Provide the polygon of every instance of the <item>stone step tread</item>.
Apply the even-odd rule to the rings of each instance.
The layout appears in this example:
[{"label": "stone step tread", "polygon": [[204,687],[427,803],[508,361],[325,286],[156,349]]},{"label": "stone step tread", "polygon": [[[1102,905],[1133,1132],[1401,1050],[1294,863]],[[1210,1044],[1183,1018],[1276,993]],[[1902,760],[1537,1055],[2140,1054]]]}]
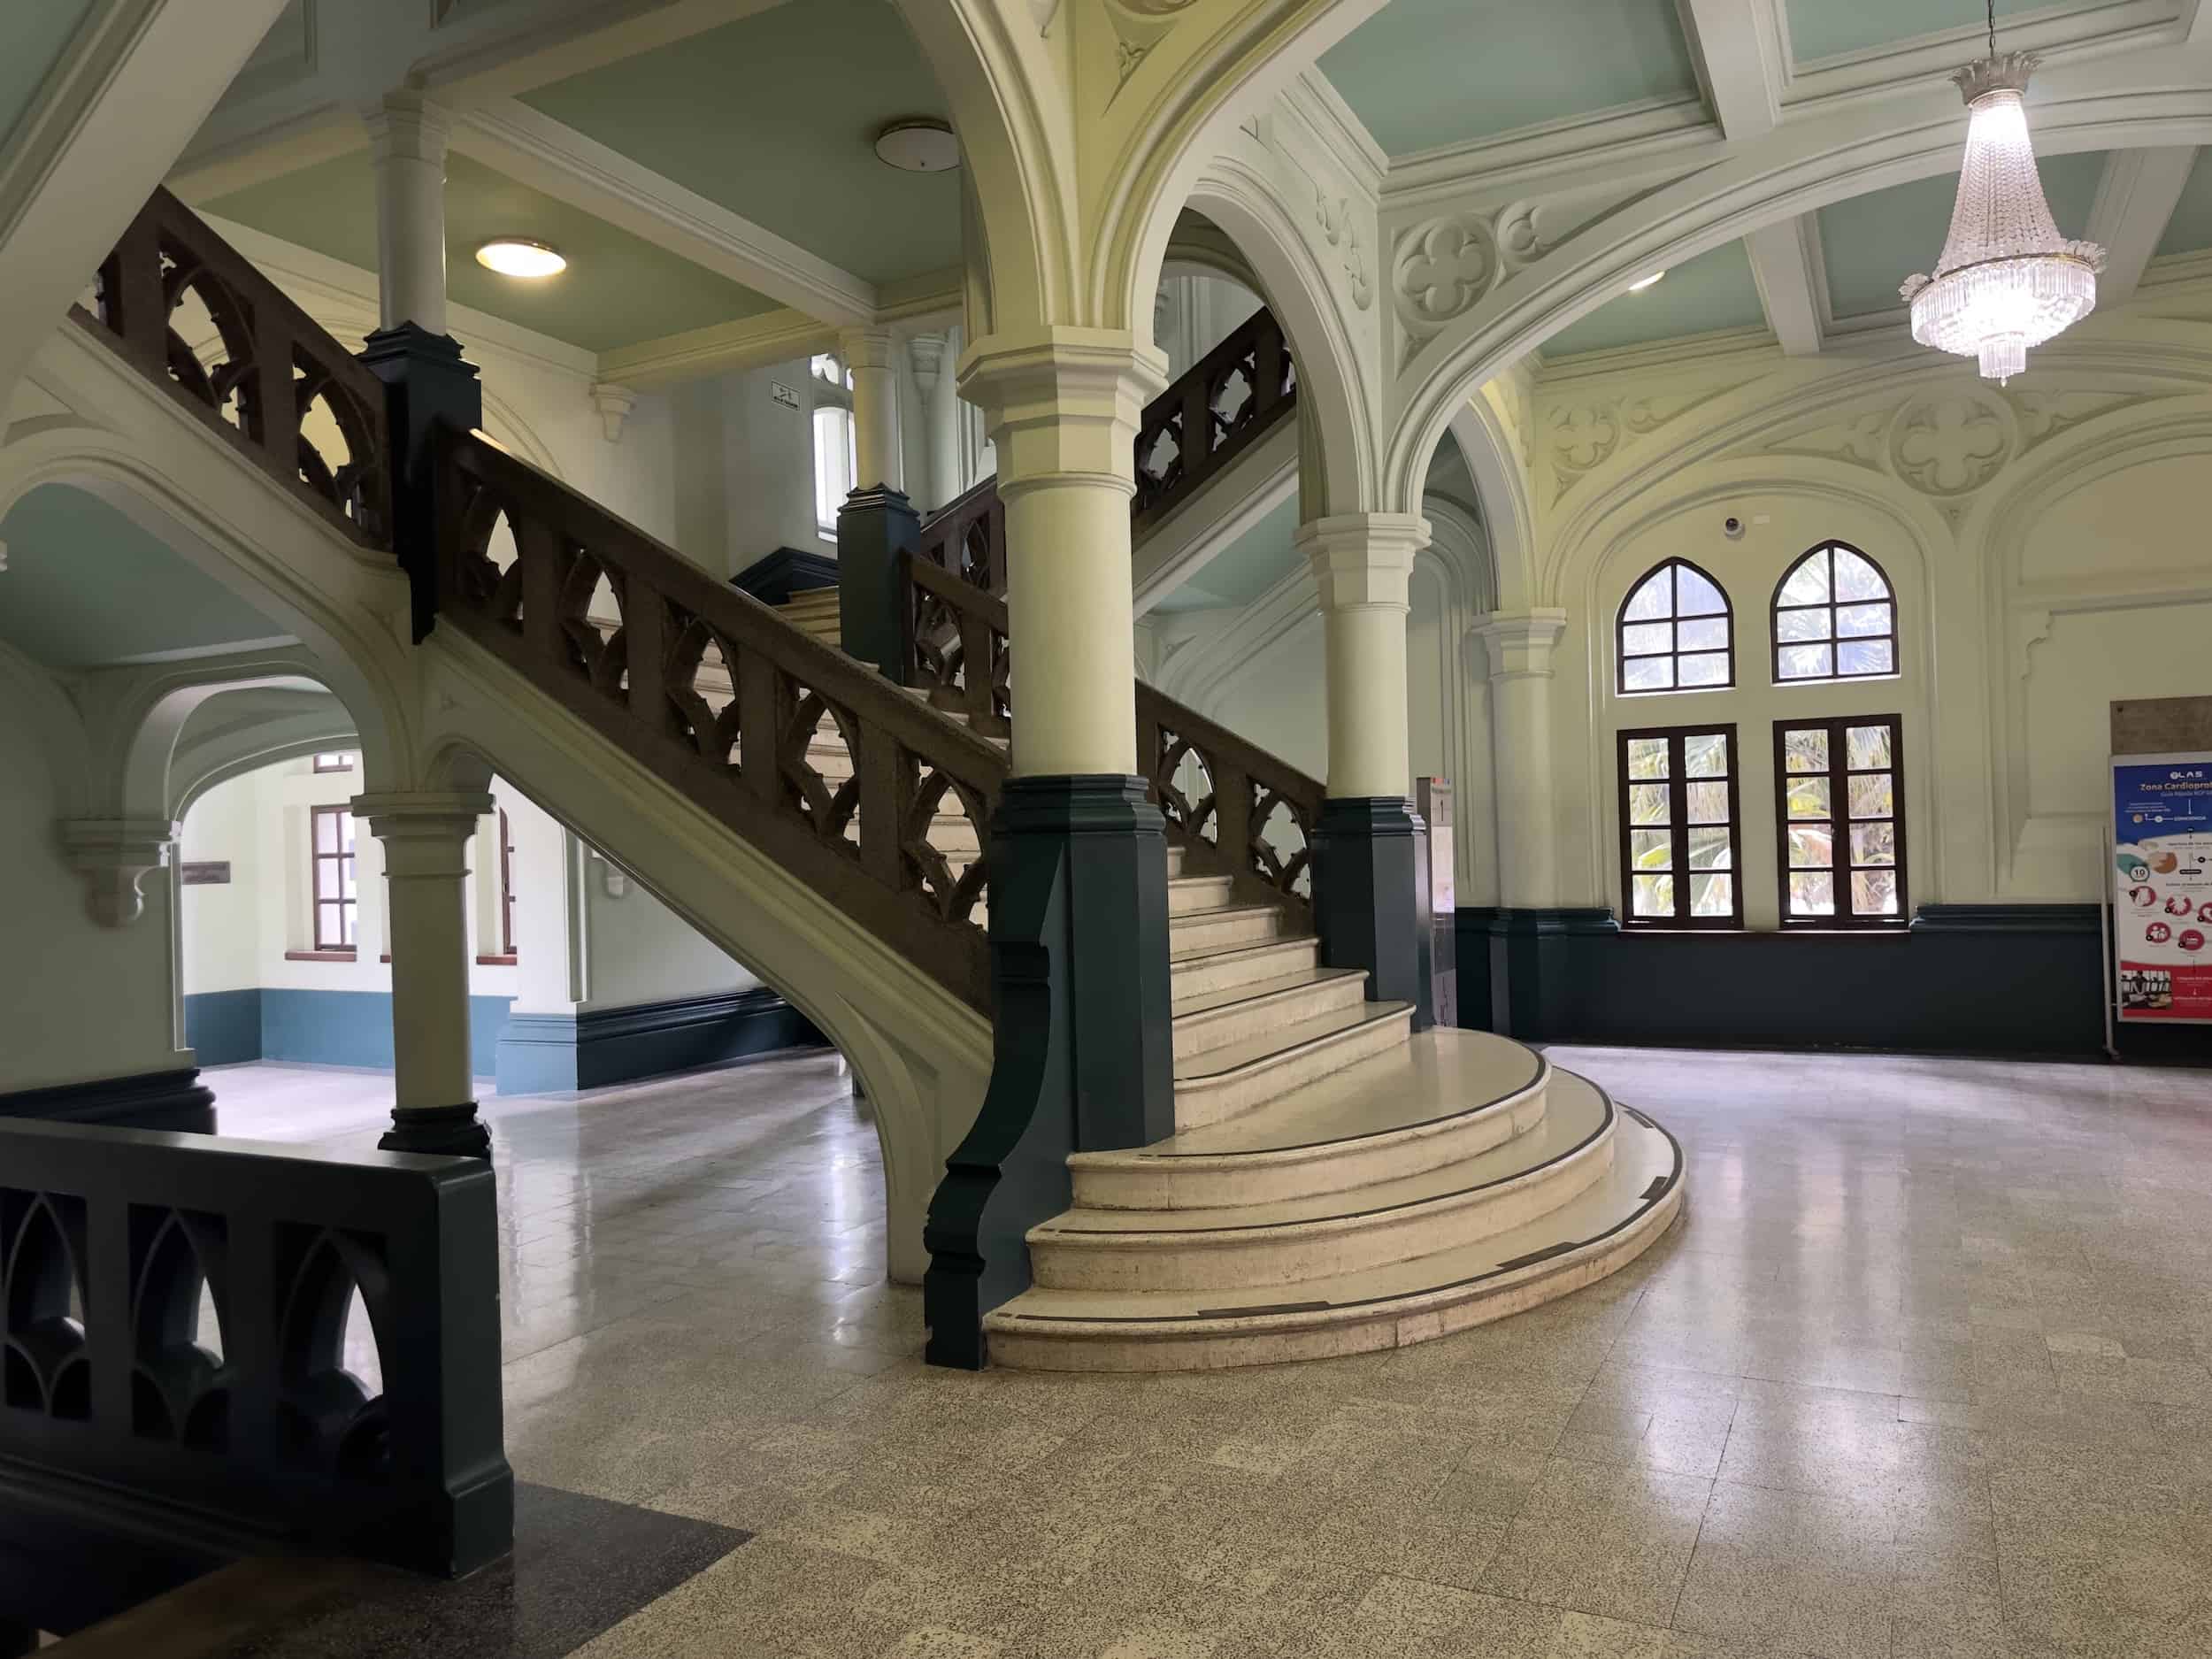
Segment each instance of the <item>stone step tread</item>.
[{"label": "stone step tread", "polygon": [[1401,1047],[1298,1087],[1252,1110],[1219,1123],[1190,1129],[1136,1149],[1071,1154],[1071,1167],[1125,1166],[1192,1158],[1226,1159],[1288,1153],[1423,1128],[1446,1118],[1484,1110],[1544,1083],[1550,1067],[1541,1056],[1515,1041],[1489,1033],[1440,1027],[1414,1034]]},{"label": "stone step tread", "polygon": [[[1281,907],[1263,903],[1239,903],[1170,915],[1170,961],[1181,961],[1193,955],[1217,951],[1221,947],[1212,944],[1177,945],[1176,935],[1220,925],[1281,917]],[[1246,945],[1264,942],[1257,939],[1235,941]],[[1280,934],[1271,935],[1272,942],[1280,942]]]},{"label": "stone step tread", "polygon": [[1404,1002],[1370,1002],[1283,1025],[1253,1038],[1212,1048],[1176,1063],[1175,1082],[1178,1088],[1213,1086],[1285,1056],[1335,1039],[1343,1038],[1403,1015],[1413,1006]]},{"label": "stone step tread", "polygon": [[1031,1235],[1181,1235],[1229,1232],[1245,1233],[1371,1217],[1498,1187],[1562,1162],[1612,1130],[1614,1109],[1601,1089],[1579,1078],[1555,1071],[1548,1086],[1544,1115],[1532,1128],[1486,1151],[1429,1171],[1351,1188],[1259,1203],[1173,1210],[1072,1209],[1033,1229]]},{"label": "stone step tread", "polygon": [[1432,1255],[1286,1286],[1168,1291],[1105,1291],[1030,1288],[987,1317],[987,1328],[1037,1335],[1133,1337],[1160,1340],[1250,1328],[1288,1330],[1414,1312],[1425,1302],[1457,1301],[1483,1292],[1486,1281],[1542,1277],[1579,1250],[1599,1246],[1674,1196],[1681,1173],[1680,1154],[1671,1136],[1649,1119],[1625,1110],[1620,1117],[1614,1163],[1608,1174],[1571,1200],[1528,1224]]},{"label": "stone step tread", "polygon": [[1274,937],[1263,941],[1240,942],[1226,946],[1209,947],[1171,954],[1171,970],[1195,970],[1210,965],[1228,965],[1233,958],[1257,958],[1270,953],[1278,953],[1286,961],[1310,956],[1317,949],[1317,940],[1311,934]]},{"label": "stone step tread", "polygon": [[1249,1004],[1258,1006],[1271,1000],[1289,997],[1302,990],[1349,979],[1364,977],[1364,970],[1328,968],[1310,965],[1270,979],[1250,981],[1209,993],[1202,993],[1176,1003],[1172,1013],[1178,1021],[1190,1016],[1219,1013]]},{"label": "stone step tread", "polygon": [[1225,875],[1193,873],[1186,875],[1176,875],[1170,878],[1170,886],[1192,888],[1202,886],[1222,891],[1225,894],[1233,891],[1234,878]]}]

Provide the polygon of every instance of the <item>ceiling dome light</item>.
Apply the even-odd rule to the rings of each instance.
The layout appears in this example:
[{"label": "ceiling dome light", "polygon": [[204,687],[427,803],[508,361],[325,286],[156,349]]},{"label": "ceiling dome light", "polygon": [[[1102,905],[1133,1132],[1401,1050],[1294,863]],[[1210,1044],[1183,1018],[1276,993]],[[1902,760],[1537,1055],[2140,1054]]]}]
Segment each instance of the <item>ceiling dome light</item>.
[{"label": "ceiling dome light", "polygon": [[1667,270],[1663,268],[1629,285],[1626,291],[1632,294],[1647,290],[1665,277]]},{"label": "ceiling dome light", "polygon": [[1915,274],[1900,289],[1910,306],[1912,335],[1919,343],[1978,359],[1981,376],[2001,384],[2024,369],[2027,349],[2040,345],[2091,312],[2096,302],[2096,274],[2105,265],[2105,249],[2085,241],[2062,239],[2055,227],[2040,183],[2025,118],[2023,95],[2037,59],[2032,53],[1996,54],[1993,0],[1990,4],[1990,56],[1954,75],[1970,110],[1968,140],[1953,219],[1934,276]]},{"label": "ceiling dome light", "polygon": [[875,154],[887,164],[904,171],[926,173],[952,170],[961,164],[958,141],[947,123],[932,118],[917,118],[895,121],[884,127],[874,142]]},{"label": "ceiling dome light", "polygon": [[567,262],[564,256],[548,244],[525,238],[503,237],[487,241],[476,250],[477,263],[500,274],[524,279],[542,279],[555,275],[566,269]]}]

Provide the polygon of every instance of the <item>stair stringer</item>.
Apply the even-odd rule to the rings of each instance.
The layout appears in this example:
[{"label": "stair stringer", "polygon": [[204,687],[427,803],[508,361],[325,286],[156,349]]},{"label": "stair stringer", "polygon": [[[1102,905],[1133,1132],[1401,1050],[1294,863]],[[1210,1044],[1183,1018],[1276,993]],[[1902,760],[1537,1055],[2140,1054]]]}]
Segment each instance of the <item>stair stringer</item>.
[{"label": "stair stringer", "polygon": [[423,675],[424,754],[448,769],[476,757],[588,842],[609,855],[670,908],[795,1005],[835,1042],[859,1077],[875,1118],[885,1164],[891,1278],[918,1284],[929,1261],[921,1239],[925,1217],[947,1158],[971,1129],[993,1071],[991,1022],[845,913],[454,627],[439,627],[418,650]]}]

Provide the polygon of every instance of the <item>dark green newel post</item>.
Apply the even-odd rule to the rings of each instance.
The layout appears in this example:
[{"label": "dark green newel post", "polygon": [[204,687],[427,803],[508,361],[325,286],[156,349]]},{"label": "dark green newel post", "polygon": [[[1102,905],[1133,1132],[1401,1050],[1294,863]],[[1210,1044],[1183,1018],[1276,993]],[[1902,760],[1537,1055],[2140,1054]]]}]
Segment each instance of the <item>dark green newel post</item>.
[{"label": "dark green newel post", "polygon": [[910,595],[906,560],[919,546],[919,518],[903,492],[881,483],[853,492],[838,514],[839,608],[841,647],[848,655],[875,666],[899,685],[911,684],[914,669]]},{"label": "dark green newel post", "polygon": [[419,644],[434,625],[437,607],[436,539],[433,436],[441,422],[465,433],[482,425],[482,397],[477,368],[465,359],[459,342],[409,321],[369,334],[359,359],[386,385],[394,515],[394,549],[412,588],[412,638]]},{"label": "dark green newel post", "polygon": [[1431,979],[1433,947],[1424,899],[1427,886],[1425,826],[1404,797],[1329,798],[1325,802],[1313,842],[1315,922],[1324,962],[1331,967],[1363,969],[1370,976],[1368,996],[1377,1002],[1407,1002],[1415,1004],[1414,1030],[1426,1030],[1433,1024]]},{"label": "dark green newel post", "polygon": [[1070,1205],[1069,1152],[1146,1145],[1174,1132],[1173,1074],[1164,823],[1139,777],[1103,775],[1017,777],[1007,784],[989,834],[990,919],[995,1010],[995,1063],[989,1089],[974,1126],[951,1158],[932,1204],[924,1238],[933,1257],[924,1285],[928,1359],[934,1363],[977,1370],[986,1362],[982,1316],[1029,1286],[1026,1231]]}]

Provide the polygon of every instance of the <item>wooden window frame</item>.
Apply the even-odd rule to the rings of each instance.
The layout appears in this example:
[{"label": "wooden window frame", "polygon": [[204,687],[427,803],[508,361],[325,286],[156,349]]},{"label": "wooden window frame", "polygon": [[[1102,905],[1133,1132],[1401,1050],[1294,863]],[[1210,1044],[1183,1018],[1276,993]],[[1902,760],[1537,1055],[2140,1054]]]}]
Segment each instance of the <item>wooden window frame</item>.
[{"label": "wooden window frame", "polygon": [[[1714,721],[1622,730],[1617,733],[1618,843],[1622,875],[1620,923],[1624,932],[1740,932],[1744,927],[1744,879],[1741,798],[1742,752],[1737,726],[1734,722]],[[1730,763],[1726,776],[1732,907],[1728,917],[1689,916],[1691,869],[1688,859],[1687,788],[1690,782],[1682,763],[1684,741],[1691,735],[1724,734],[1728,741]],[[1667,918],[1640,917],[1635,914],[1632,831],[1639,826],[1632,824],[1629,758],[1631,741],[1664,739],[1670,743],[1669,789],[1671,872],[1677,877],[1675,916]]]},{"label": "wooden window frame", "polygon": [[[1615,638],[1615,691],[1621,697],[1640,697],[1732,689],[1735,687],[1737,662],[1733,606],[1724,586],[1695,562],[1675,555],[1661,561],[1632,583],[1617,610]],[[1631,622],[1626,614],[1636,595],[1655,577],[1678,567],[1688,569],[1712,587],[1723,601],[1722,611],[1685,618],[1678,611],[1678,584],[1671,592],[1670,615],[1647,622]],[[1728,672],[1723,680],[1694,686],[1681,685],[1681,657],[1713,655],[1712,651],[1682,651],[1679,641],[1679,627],[1684,621],[1710,620],[1715,615],[1723,619],[1725,635],[1724,654]],[[1632,661],[1656,661],[1663,657],[1671,664],[1673,685],[1633,690],[1627,687],[1627,666],[1632,658],[1626,649],[1626,630],[1631,626],[1655,626],[1662,622],[1674,629],[1672,649],[1666,652],[1636,653]]]},{"label": "wooden window frame", "polygon": [[[312,950],[304,958],[313,960],[353,960],[358,947],[345,941],[347,915],[350,910],[357,941],[358,900],[343,896],[343,866],[348,860],[354,860],[357,888],[357,850],[347,850],[347,829],[352,817],[349,805],[312,806],[310,819],[311,897]],[[341,850],[326,854],[319,849],[319,826],[328,817],[341,826],[334,838]],[[326,939],[324,928],[325,909],[332,904],[338,907],[339,939]],[[324,898],[324,870],[326,864],[338,867],[332,898]]]},{"label": "wooden window frame", "polygon": [[513,923],[515,899],[512,878],[512,844],[509,815],[503,808],[496,811],[499,861],[499,885],[501,933],[500,956],[507,963],[513,963],[518,958]]},{"label": "wooden window frame", "polygon": [[[1775,586],[1769,610],[1770,674],[1776,687],[1824,685],[1896,678],[1901,672],[1900,607],[1895,583],[1878,560],[1860,548],[1840,539],[1828,538],[1810,548],[1786,566]],[[1837,634],[1836,612],[1842,608],[1885,602],[1892,611],[1889,634],[1847,636],[1850,644],[1889,643],[1892,665],[1887,670],[1848,674],[1835,671],[1825,675],[1784,677],[1780,658],[1784,648],[1827,644],[1832,652],[1832,670],[1839,669],[1842,637]],[[1838,601],[1833,577],[1833,553],[1847,550],[1865,562],[1884,583],[1886,600]],[[1829,599],[1824,603],[1785,606],[1780,599],[1790,580],[1807,561],[1822,553],[1830,556]],[[1824,640],[1783,641],[1780,619],[1783,611],[1823,611],[1828,613],[1829,633]]]},{"label": "wooden window frame", "polygon": [[312,757],[312,772],[318,774],[334,774],[349,773],[356,770],[351,751],[326,751],[315,753]]},{"label": "wooden window frame", "polygon": [[[1773,729],[1777,814],[1778,886],[1780,925],[1786,932],[1848,931],[1893,932],[1906,928],[1910,919],[1904,751],[1901,713],[1776,719]],[[1788,787],[1792,777],[1824,777],[1830,783],[1832,846],[1836,911],[1827,916],[1793,916],[1791,911]],[[1891,780],[1891,817],[1894,831],[1894,865],[1855,864],[1850,856],[1849,778],[1855,775],[1871,776],[1885,770]],[[1858,916],[1851,907],[1851,877],[1855,872],[1894,869],[1898,905],[1895,913]],[[1886,726],[1890,733],[1890,765],[1885,769],[1851,769],[1848,764],[1847,728]],[[1792,773],[1787,770],[1786,733],[1817,729],[1828,733],[1829,766],[1825,773]],[[1809,867],[1799,872],[1818,873]]]}]

